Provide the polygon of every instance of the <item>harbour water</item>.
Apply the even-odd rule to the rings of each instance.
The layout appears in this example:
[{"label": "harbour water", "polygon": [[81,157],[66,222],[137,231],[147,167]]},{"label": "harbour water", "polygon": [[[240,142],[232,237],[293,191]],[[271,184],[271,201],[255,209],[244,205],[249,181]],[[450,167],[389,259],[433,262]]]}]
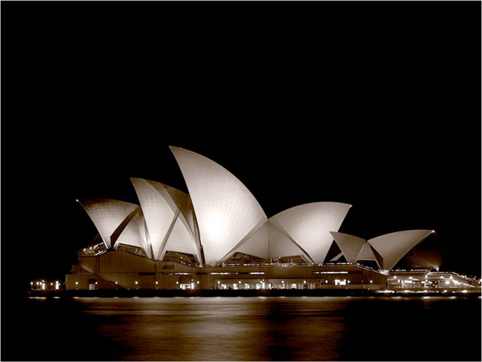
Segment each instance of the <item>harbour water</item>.
[{"label": "harbour water", "polygon": [[[9,331],[2,330],[2,360],[141,360],[145,361],[184,360],[238,360],[293,360],[481,360],[481,301],[480,297],[183,297],[161,298],[30,298],[23,301],[21,315],[6,317],[19,322]],[[6,341],[21,341],[16,348],[3,340],[4,333],[8,333]]]}]

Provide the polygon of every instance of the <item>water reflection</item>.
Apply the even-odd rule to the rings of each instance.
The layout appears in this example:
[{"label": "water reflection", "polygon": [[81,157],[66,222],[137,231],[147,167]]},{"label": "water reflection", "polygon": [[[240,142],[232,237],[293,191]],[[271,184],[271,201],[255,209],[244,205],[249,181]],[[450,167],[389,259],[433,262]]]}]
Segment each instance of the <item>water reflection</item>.
[{"label": "water reflection", "polygon": [[[39,350],[33,359],[96,360],[309,360],[439,360],[480,359],[480,299],[458,298],[454,300],[446,298],[360,298],[356,297],[264,298],[212,298],[85,298],[39,301],[33,300],[32,326],[43,333],[42,344],[54,340],[64,346],[66,350]],[[440,333],[449,333],[453,346],[463,342],[464,348],[441,351],[438,346]],[[49,322],[50,331],[38,326]],[[469,330],[471,322],[474,328]]]},{"label": "water reflection", "polygon": [[156,299],[147,298],[143,299],[96,300],[86,299],[81,301],[89,306],[86,313],[98,316],[101,320],[95,332],[118,342],[129,349],[130,353],[123,357],[129,360],[139,359],[146,360],[298,360],[335,359],[339,354],[339,340],[343,338],[344,328],[340,310],[346,308],[347,301],[330,298],[316,299],[284,298],[177,298]]}]

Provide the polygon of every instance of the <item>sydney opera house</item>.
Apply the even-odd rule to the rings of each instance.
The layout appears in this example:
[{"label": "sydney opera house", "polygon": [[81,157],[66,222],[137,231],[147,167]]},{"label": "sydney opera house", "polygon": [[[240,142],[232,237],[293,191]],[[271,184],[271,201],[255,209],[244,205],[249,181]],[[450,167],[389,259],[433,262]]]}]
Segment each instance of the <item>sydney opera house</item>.
[{"label": "sydney opera house", "polygon": [[189,194],[155,181],[137,178],[131,178],[140,205],[111,199],[77,199],[99,232],[90,244],[78,251],[78,263],[66,277],[66,290],[121,289],[197,290],[295,289],[385,289],[389,287],[406,287],[408,282],[426,287],[431,278],[429,271],[421,271],[419,279],[412,273],[404,278],[401,271],[394,275],[393,268],[417,245],[430,235],[434,230],[415,230],[399,231],[379,236],[369,240],[338,232],[352,205],[335,202],[314,202],[293,207],[268,218],[261,206],[245,185],[219,164],[197,153],[177,147],[170,147],[187,185]]}]

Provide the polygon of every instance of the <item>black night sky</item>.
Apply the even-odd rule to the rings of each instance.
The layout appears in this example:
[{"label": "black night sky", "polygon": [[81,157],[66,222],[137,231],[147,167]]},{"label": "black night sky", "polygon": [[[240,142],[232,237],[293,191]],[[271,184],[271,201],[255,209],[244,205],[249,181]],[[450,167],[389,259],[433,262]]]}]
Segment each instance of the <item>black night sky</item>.
[{"label": "black night sky", "polygon": [[111,198],[138,203],[129,177],[148,178],[187,191],[182,176],[168,145],[180,146],[202,154],[227,168],[249,188],[269,217],[288,208],[313,201],[339,201],[353,205],[339,231],[367,238],[408,229],[433,229],[437,231],[417,248],[420,255],[436,248],[440,268],[480,276],[481,252],[480,3],[256,3],[193,3],[2,3],[2,285],[22,289],[33,278],[63,278],[76,261],[75,250],[86,246],[97,232],[75,198],[89,197]]}]

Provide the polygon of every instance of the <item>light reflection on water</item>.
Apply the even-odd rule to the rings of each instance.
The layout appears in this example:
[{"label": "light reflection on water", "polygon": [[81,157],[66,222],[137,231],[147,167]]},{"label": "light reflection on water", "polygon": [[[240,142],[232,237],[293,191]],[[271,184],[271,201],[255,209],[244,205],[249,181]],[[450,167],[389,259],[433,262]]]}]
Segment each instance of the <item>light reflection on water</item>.
[{"label": "light reflection on water", "polygon": [[347,301],[331,298],[324,298],[322,304],[319,299],[275,298],[198,298],[154,299],[147,298],[135,300],[125,299],[112,302],[108,299],[99,301],[85,300],[89,306],[87,313],[102,316],[104,321],[98,326],[97,333],[118,341],[132,352],[126,359],[166,360],[294,360],[318,359],[333,360],[339,356],[340,342],[345,330],[342,319],[338,310],[346,308]]},{"label": "light reflection on water", "polygon": [[[143,360],[147,361],[178,360],[259,360],[437,360],[480,360],[480,298],[412,298],[319,297],[300,298],[292,297],[187,297],[181,298],[86,298],[51,300],[32,300],[28,310],[34,311],[28,318],[29,327],[22,332],[24,339],[31,340],[42,337],[38,342],[39,346],[55,341],[65,347],[64,351],[40,348],[35,351],[34,360]],[[450,337],[452,347],[460,344],[463,348],[440,349],[441,335]],[[424,341],[424,348],[415,348],[420,341]],[[48,331],[41,324],[49,324],[52,330]]]}]

